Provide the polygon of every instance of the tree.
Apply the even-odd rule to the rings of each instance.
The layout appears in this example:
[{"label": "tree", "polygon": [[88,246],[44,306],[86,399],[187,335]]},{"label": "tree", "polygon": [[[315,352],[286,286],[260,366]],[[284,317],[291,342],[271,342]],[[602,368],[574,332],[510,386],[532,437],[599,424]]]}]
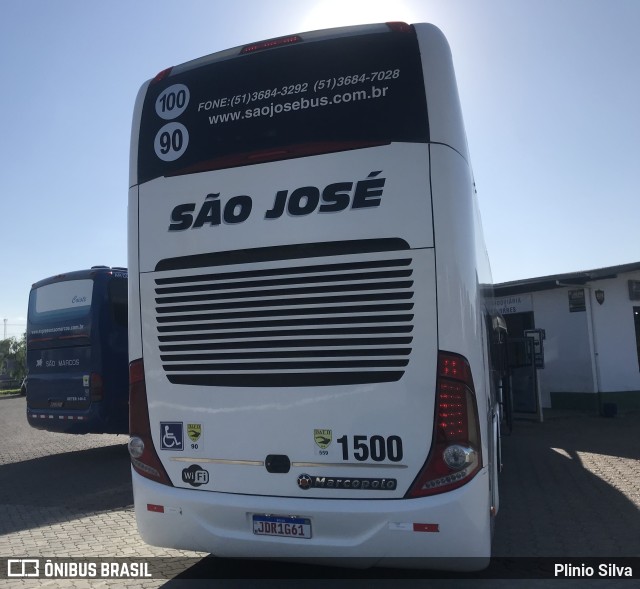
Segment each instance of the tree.
[{"label": "tree", "polygon": [[5,374],[16,380],[21,381],[27,373],[26,358],[26,334],[23,334],[20,339],[14,337],[3,340],[0,340],[0,373]]}]

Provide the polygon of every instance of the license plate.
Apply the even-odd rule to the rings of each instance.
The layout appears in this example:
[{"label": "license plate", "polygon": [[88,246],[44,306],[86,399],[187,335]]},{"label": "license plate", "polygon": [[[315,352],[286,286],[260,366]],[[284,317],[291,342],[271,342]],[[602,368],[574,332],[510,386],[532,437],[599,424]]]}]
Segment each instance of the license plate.
[{"label": "license plate", "polygon": [[257,535],[262,535],[295,538],[304,538],[308,539],[312,537],[310,519],[306,518],[270,515],[253,515],[253,533]]}]

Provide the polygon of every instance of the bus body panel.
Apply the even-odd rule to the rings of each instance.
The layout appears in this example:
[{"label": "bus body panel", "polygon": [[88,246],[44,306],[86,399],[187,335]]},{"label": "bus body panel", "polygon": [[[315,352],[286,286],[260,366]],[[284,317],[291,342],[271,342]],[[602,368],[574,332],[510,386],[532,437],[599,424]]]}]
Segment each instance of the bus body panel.
[{"label": "bus body panel", "polygon": [[[470,483],[452,492],[427,498],[403,501],[370,500],[366,501],[267,497],[220,493],[197,493],[154,483],[133,472],[135,512],[138,528],[143,539],[151,545],[208,552],[224,557],[320,559],[324,564],[371,566],[379,565],[418,568],[466,569],[473,570],[482,569],[488,564],[491,542],[489,521],[487,472],[484,468]],[[312,538],[284,538],[255,536],[252,524],[253,515],[265,514],[310,518]]]},{"label": "bus body panel", "polygon": [[65,407],[69,409],[87,409],[90,403],[89,394],[89,380],[92,369],[91,346],[77,346],[74,347],[29,350],[27,357],[27,363],[29,374],[29,407],[33,409],[53,409]]},{"label": "bus body panel", "polygon": [[127,255],[129,272],[128,285],[128,342],[129,358],[142,358],[141,319],[140,321],[139,266],[138,227],[139,217],[138,213],[139,207],[138,186],[129,189],[127,218],[128,226],[128,236]]},{"label": "bus body panel", "polygon": [[[383,355],[393,364],[409,359],[408,365],[391,381],[377,375],[386,373],[339,369],[332,376],[337,386],[314,386],[310,384],[267,388],[266,379],[275,370],[267,366],[254,386],[202,386],[168,383],[167,378],[192,373],[176,371],[187,361],[169,359],[156,335],[159,325],[154,306],[144,306],[142,312],[147,387],[154,392],[148,404],[155,447],[174,485],[193,488],[184,471],[196,464],[207,473],[207,483],[196,487],[200,491],[219,491],[266,495],[338,497],[403,497],[424,461],[431,443],[434,405],[436,346],[435,268],[432,249],[402,252],[403,259],[412,259],[412,280],[422,285],[420,292],[413,293],[411,300],[413,320],[393,313],[383,317],[385,331],[402,321],[399,328],[411,326],[411,331],[395,334],[357,337],[357,344],[340,335],[312,342],[286,337],[282,358],[285,362],[290,351],[295,356],[301,346],[310,346],[309,361],[325,362],[325,354],[335,354],[339,363],[356,357],[369,365]],[[306,473],[335,479],[370,478],[393,481],[393,488],[382,491],[326,487],[309,490],[298,487],[297,478]],[[267,455],[283,455],[290,459],[292,467],[288,474],[269,474],[264,465]],[[142,274],[140,292],[144,300],[154,296],[155,281],[165,273]],[[167,424],[182,437],[180,446],[162,440]],[[232,339],[221,340],[225,351],[233,350],[236,337],[246,344],[241,331]],[[349,313],[318,318],[318,325],[350,317]],[[268,356],[275,353],[258,339],[250,345]],[[353,385],[339,382],[342,375],[347,379],[361,375],[368,381]],[[242,266],[244,272],[258,266],[263,272],[278,265],[262,263]],[[340,264],[362,262],[363,256],[339,256]],[[356,329],[381,330],[372,320],[356,324]],[[287,261],[287,268],[308,267],[310,260]],[[376,262],[398,258],[396,251],[375,257]],[[313,264],[337,263],[337,257],[314,259]],[[282,369],[279,379],[300,374],[293,369]],[[193,440],[188,437],[189,424],[197,425],[198,435]],[[329,370],[319,369],[312,379],[320,381]],[[211,377],[213,382],[223,379],[226,373],[223,369]],[[237,272],[237,266],[229,266],[224,271]],[[361,460],[364,451],[372,454],[367,460]],[[364,444],[370,448],[362,451],[359,444]],[[375,344],[380,339],[392,343]]]},{"label": "bus body panel", "polygon": [[453,64],[450,47],[442,32],[436,27],[430,24],[421,23],[413,25],[418,34],[418,41],[422,58],[422,66],[424,79],[429,81],[425,86],[427,104],[430,113],[437,113],[437,116],[429,116],[430,141],[434,144],[447,145],[462,155],[465,160],[469,161],[467,142],[464,126],[460,123],[463,119],[457,86],[455,77],[451,75]]},{"label": "bus body panel", "polygon": [[[222,252],[262,247],[303,244],[343,240],[403,238],[412,249],[433,247],[431,206],[428,190],[428,147],[420,144],[392,144],[387,146],[256,165],[249,175],[243,167],[191,175],[188,192],[183,189],[184,177],[163,178],[151,181],[139,187],[139,205],[144,214],[140,218],[139,264],[141,273],[153,272],[161,260],[175,258],[178,251],[181,257],[214,251]],[[224,221],[224,210],[230,215],[231,206],[240,195],[246,204],[247,220],[230,223]],[[336,193],[344,202],[342,211],[323,212],[323,206],[330,208]],[[340,185],[327,197],[327,187]],[[315,196],[317,204],[312,203],[306,194]],[[199,215],[208,220],[198,224]],[[285,209],[278,205],[286,200]],[[368,188],[368,181],[376,183]]]},{"label": "bus body panel", "polygon": [[[431,443],[434,405],[437,330],[431,208],[427,182],[429,170],[427,145],[394,145],[258,165],[250,176],[241,168],[194,175],[189,198],[179,189],[181,178],[154,180],[139,189],[140,209],[147,213],[140,220],[140,300],[154,300],[156,305],[142,305],[141,318],[147,385],[154,393],[148,405],[155,447],[174,485],[192,488],[187,469],[196,466],[205,471],[208,482],[196,489],[272,495],[361,497],[362,489],[300,489],[296,479],[308,470],[332,479],[375,479],[376,484],[392,484],[392,490],[366,490],[367,496],[402,497],[423,464]],[[374,364],[379,356],[387,356],[392,366],[410,360],[400,382],[363,382],[350,387],[306,386],[265,388],[260,384],[224,388],[225,369],[220,369],[217,386],[197,387],[197,376],[205,375],[208,360],[248,363],[234,345],[266,359],[264,369],[271,376],[272,338],[285,337],[281,361],[292,363],[291,373],[305,350],[309,362]],[[271,219],[265,215],[275,208],[276,194],[289,187],[290,199],[298,187],[317,187],[320,194],[327,185],[344,184],[342,192],[355,203],[358,183],[374,171],[385,184],[369,199],[374,205],[327,214],[314,210],[305,215],[284,214]],[[313,322],[312,310],[322,311],[335,298],[344,308],[317,318],[314,329],[326,324],[345,331],[350,316],[358,321],[349,336],[359,342],[346,347],[340,339],[310,333],[295,339],[281,330],[263,341],[247,342],[241,329],[233,339],[213,339],[234,315],[258,313],[266,326],[274,321]],[[234,195],[252,195],[252,214],[244,223],[211,225],[174,231],[169,229],[175,207],[192,200],[194,224],[205,195],[214,193],[221,202]],[[198,276],[251,274],[250,284],[255,283],[253,273],[267,272],[303,294],[282,295],[282,288],[266,287],[258,294],[234,277],[224,290],[208,290],[189,301],[190,288],[199,288]],[[300,248],[310,249],[303,258],[234,264],[223,253],[244,250],[255,252],[277,246]],[[401,238],[407,250],[348,255],[350,243]],[[294,468],[285,476],[276,476],[252,464],[263,463],[268,455],[284,455],[294,463],[317,463],[311,468]],[[398,275],[397,260],[412,263],[399,269],[403,278],[359,279],[356,273],[333,267],[374,264],[378,274]],[[347,243],[343,255],[320,256],[312,245],[325,242]],[[187,362],[198,363],[192,385],[167,382],[167,374],[179,379]],[[197,267],[200,253],[214,249],[220,266]],[[395,299],[400,310],[366,320],[377,303],[392,307]],[[161,440],[169,423],[169,433],[179,432],[181,453]],[[374,456],[360,463],[354,456],[364,456],[356,444],[374,444]],[[331,441],[323,448],[314,441],[314,430],[326,430]],[[374,342],[354,335],[363,329],[374,330],[384,321]],[[298,283],[283,273],[284,267],[305,270]],[[201,428],[197,443],[187,437],[190,423]],[[200,306],[198,298],[207,296],[215,303]],[[203,331],[198,323],[216,322],[211,329]],[[402,332],[386,334],[399,322]],[[170,265],[176,268],[154,273],[154,269]],[[177,251],[183,254],[176,260],[166,259]],[[281,307],[282,296],[293,297]],[[200,333],[204,338],[188,345]],[[269,334],[275,330],[257,326]]]},{"label": "bus body panel", "polygon": [[[473,374],[479,413],[484,417],[488,410],[488,381],[485,316],[492,294],[485,276],[480,272],[487,252],[476,250],[476,232],[480,231],[475,211],[476,207],[473,183],[469,166],[460,154],[447,146],[430,145],[434,216],[434,228],[436,245],[439,342],[440,349],[454,350],[467,358]],[[481,418],[480,423],[485,463],[487,458],[487,422]]]},{"label": "bus body panel", "polygon": [[433,208],[436,251],[439,340],[440,349],[450,350],[454,349],[466,357],[472,370],[480,420],[483,464],[491,464],[490,480],[492,491],[491,506],[496,513],[499,507],[498,486],[498,463],[499,428],[496,395],[490,367],[489,340],[492,328],[486,322],[493,314],[493,290],[490,266],[484,238],[475,188],[469,165],[459,153],[444,145],[430,145],[430,159],[432,170]]}]

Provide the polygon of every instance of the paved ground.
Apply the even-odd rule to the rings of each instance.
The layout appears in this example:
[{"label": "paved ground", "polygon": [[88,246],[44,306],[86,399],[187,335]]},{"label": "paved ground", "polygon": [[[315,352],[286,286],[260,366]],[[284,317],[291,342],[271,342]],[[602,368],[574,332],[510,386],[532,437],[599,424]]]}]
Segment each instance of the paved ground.
[{"label": "paved ground", "polygon": [[[494,555],[505,558],[497,569],[499,573],[516,557],[568,557],[573,558],[640,557],[640,414],[608,418],[548,414],[544,424],[517,420],[512,435],[503,439],[505,469],[501,479],[501,511],[497,520],[494,541]],[[143,543],[137,533],[133,511],[126,436],[71,436],[34,430],[25,422],[23,397],[0,397],[0,554],[1,558],[65,556],[150,559],[168,580],[192,566],[204,555],[151,547]],[[281,586],[276,578],[294,576],[286,565],[208,559],[195,568],[202,575],[215,579],[204,585],[188,580],[186,586],[255,586],[256,579],[264,579],[260,586]],[[177,580],[115,581],[0,580],[0,587],[161,587],[169,589],[184,585]],[[369,585],[374,581],[388,587],[389,572],[363,573]],[[484,580],[474,582],[474,587],[513,586],[513,581]],[[518,587],[541,586],[521,580]],[[456,581],[442,581],[449,588]],[[241,585],[242,578],[255,581]]]},{"label": "paved ground", "polygon": [[[182,562],[181,557],[198,557],[203,555],[147,546],[139,537],[135,523],[126,436],[108,435],[67,435],[32,429],[25,419],[25,397],[0,398],[0,557],[44,557],[57,556],[82,558],[103,557],[152,559],[168,579],[178,574],[195,561]],[[138,581],[125,584],[121,581],[63,581],[49,582],[50,587],[158,587],[164,584],[164,580],[155,579],[150,581]],[[42,587],[48,581],[22,580],[4,580],[0,576],[0,587]]]},{"label": "paved ground", "polygon": [[629,415],[611,419],[582,415],[577,417],[565,414],[548,417],[543,424],[516,421],[513,435],[503,440],[505,467],[501,482],[501,513],[497,523],[494,541],[494,555],[499,556],[547,556],[590,557],[619,556],[640,557],[640,415]]}]

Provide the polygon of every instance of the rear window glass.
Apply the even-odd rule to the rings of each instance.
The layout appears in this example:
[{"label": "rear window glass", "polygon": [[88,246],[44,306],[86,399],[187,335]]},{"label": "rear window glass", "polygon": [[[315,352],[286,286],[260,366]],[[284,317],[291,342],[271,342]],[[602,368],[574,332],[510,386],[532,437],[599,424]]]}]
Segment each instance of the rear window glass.
[{"label": "rear window glass", "polygon": [[36,316],[51,316],[61,314],[68,316],[82,316],[89,312],[92,300],[93,283],[91,279],[55,283],[43,286],[33,291],[33,310]]},{"label": "rear window glass", "polygon": [[[269,151],[278,159],[393,142],[427,142],[429,136],[425,93],[419,49],[415,34],[388,32],[346,37],[296,44],[216,62],[170,76],[166,79],[149,85],[143,107],[138,148],[138,179],[141,183],[157,177],[251,163],[250,158],[239,164],[238,155]],[[308,146],[308,151],[300,150],[300,146]]]},{"label": "rear window glass", "polygon": [[88,279],[58,282],[45,285],[31,291],[29,300],[28,317],[28,334],[30,338],[48,337],[49,338],[83,336],[89,335],[91,320],[91,307],[93,295],[93,280]]}]

